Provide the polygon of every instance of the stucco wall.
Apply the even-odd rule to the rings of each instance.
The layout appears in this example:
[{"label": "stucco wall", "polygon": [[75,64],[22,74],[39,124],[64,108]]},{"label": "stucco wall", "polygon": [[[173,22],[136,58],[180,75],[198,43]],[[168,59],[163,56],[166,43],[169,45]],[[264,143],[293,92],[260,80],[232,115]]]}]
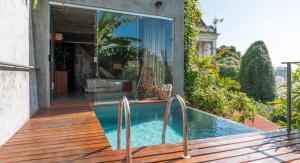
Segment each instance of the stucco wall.
[{"label": "stucco wall", "polygon": [[[35,79],[30,77],[35,75],[35,71],[16,69],[1,67],[0,65],[0,146],[5,142],[29,119],[31,115],[35,113],[38,108],[36,97],[37,99]],[[30,49],[30,41],[31,37],[29,28],[30,24],[29,1],[25,0],[11,1],[13,0],[0,0],[0,15],[1,19],[0,24],[0,62],[6,62],[25,65],[34,65],[34,58],[29,57],[34,54]]]},{"label": "stucco wall", "polygon": [[61,2],[87,6],[104,8],[109,9],[125,11],[146,14],[174,18],[174,28],[175,32],[174,47],[174,66],[175,70],[174,75],[174,91],[178,94],[183,95],[184,74],[184,36],[183,32],[184,28],[184,0],[160,0],[164,4],[159,8],[155,7],[156,0],[50,0],[56,2]]}]

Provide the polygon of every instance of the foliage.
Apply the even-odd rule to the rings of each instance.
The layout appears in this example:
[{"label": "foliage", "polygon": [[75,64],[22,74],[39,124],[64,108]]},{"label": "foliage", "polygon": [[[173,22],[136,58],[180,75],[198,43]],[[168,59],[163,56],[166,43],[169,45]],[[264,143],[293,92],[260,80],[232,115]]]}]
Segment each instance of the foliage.
[{"label": "foliage", "polygon": [[32,0],[31,3],[32,3],[32,7],[35,9],[36,9],[38,4],[39,0]]},{"label": "foliage", "polygon": [[185,93],[187,97],[191,95],[190,93],[192,88],[192,86],[195,80],[192,75],[192,71],[195,67],[193,62],[197,56],[196,55],[197,49],[196,51],[196,46],[197,38],[200,32],[196,30],[196,24],[200,24],[201,16],[201,12],[197,5],[198,5],[198,0],[185,0],[184,3],[184,47],[185,45],[184,54],[184,73]]},{"label": "foliage", "polygon": [[225,20],[223,18],[219,18],[215,17],[213,21],[213,26],[214,24],[215,29],[217,29],[217,25]]},{"label": "foliage", "polygon": [[[113,67],[114,61],[118,61],[119,64],[125,65],[126,69],[123,74],[119,74],[120,72],[116,70],[110,71],[116,76],[122,75],[128,78],[133,78],[134,74],[131,69],[134,68],[129,65],[126,67],[128,60],[136,59],[136,54],[140,55],[143,49],[138,49],[134,46],[131,46],[132,43],[139,41],[137,38],[125,37],[121,37],[114,33],[115,30],[125,24],[136,21],[136,18],[132,16],[123,17],[122,14],[115,13],[103,12],[102,16],[97,18],[95,30],[96,35],[95,40],[96,44],[95,48],[96,54],[98,57],[98,62],[100,66],[106,68]],[[103,73],[99,72],[98,77],[103,77]],[[110,59],[113,59],[113,61],[106,62]]]},{"label": "foliage", "polygon": [[256,105],[254,100],[247,97],[245,93],[239,92],[240,84],[236,81],[229,78],[220,77],[217,65],[213,64],[212,58],[206,57],[203,59],[198,58],[196,65],[197,69],[191,73],[193,78],[195,78],[195,81],[192,86],[191,93],[188,99],[190,105],[194,107],[211,113],[217,115],[233,119],[241,122],[248,118],[253,119],[256,109]]},{"label": "foliage", "polygon": [[[292,128],[296,129],[300,129],[300,65],[298,65],[298,67],[292,74],[292,120],[291,124]],[[287,105],[286,95],[283,95],[283,96],[271,102],[271,104],[273,107],[273,109],[271,115],[272,121],[277,123],[278,124],[282,127],[286,127],[287,117],[287,110],[286,103]],[[286,91],[286,85],[285,85],[283,87]]]},{"label": "foliage", "polygon": [[260,100],[264,102],[271,101],[275,99],[275,81],[274,70],[268,52],[267,48],[263,41],[257,41],[251,45],[248,49],[246,53],[242,58],[239,78],[243,92],[247,93],[247,95],[252,97],[257,100]]},{"label": "foliage", "polygon": [[185,26],[184,31],[185,47],[184,56],[185,66],[184,64],[185,72],[185,97],[191,106],[217,115],[233,119],[239,121],[244,121],[246,117],[252,119],[255,114],[256,106],[254,101],[246,96],[246,94],[239,92],[240,88],[240,84],[236,81],[230,78],[221,76],[219,74],[219,69],[212,58],[206,57],[202,59],[197,55],[196,44],[197,38],[199,34],[195,27],[201,19],[201,13],[197,6],[199,0],[185,0]]},{"label": "foliage", "polygon": [[235,47],[233,46],[232,46],[229,47],[224,45],[217,49],[217,53],[214,57],[214,59],[217,63],[219,67],[220,71],[220,75],[224,77],[229,77],[233,79],[237,80],[238,78],[240,67],[240,59],[241,55],[240,52],[237,52]]},{"label": "foliage", "polygon": [[123,19],[122,14],[104,12],[102,16],[98,21],[97,19],[96,30],[97,35],[96,38],[97,45],[96,47],[97,55],[100,56],[107,56],[112,55],[118,52],[130,51],[134,48],[129,45],[133,42],[140,41],[135,38],[127,37],[120,37],[113,33],[115,29],[116,29],[125,24],[128,23],[135,21],[137,19],[134,17],[128,17],[124,18]]}]

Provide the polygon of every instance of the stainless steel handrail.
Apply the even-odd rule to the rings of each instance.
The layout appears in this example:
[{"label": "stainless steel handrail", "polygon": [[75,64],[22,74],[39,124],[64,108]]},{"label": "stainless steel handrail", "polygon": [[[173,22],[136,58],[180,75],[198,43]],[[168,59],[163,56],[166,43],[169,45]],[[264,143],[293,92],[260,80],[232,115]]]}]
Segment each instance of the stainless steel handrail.
[{"label": "stainless steel handrail", "polygon": [[121,148],[121,138],[122,120],[122,114],[123,106],[125,109],[125,113],[126,131],[126,159],[127,163],[131,163],[132,161],[131,144],[131,132],[130,128],[131,124],[130,115],[130,108],[128,100],[125,96],[121,99],[120,98],[118,109],[118,127],[117,144],[117,149],[120,150]]},{"label": "stainless steel handrail", "polygon": [[33,69],[38,70],[38,68],[32,66],[28,66],[19,64],[11,63],[0,61],[0,67],[15,68],[20,69],[24,69],[28,70],[29,69]]},{"label": "stainless steel handrail", "polygon": [[166,129],[168,121],[169,112],[170,112],[171,105],[174,99],[176,99],[180,102],[182,114],[183,120],[183,126],[184,142],[183,141],[184,155],[183,153],[182,158],[188,158],[192,157],[188,154],[188,138],[187,121],[187,108],[185,103],[181,96],[177,95],[170,97],[170,98],[167,103],[165,115],[164,122],[162,137],[162,144],[165,144],[165,139]]}]

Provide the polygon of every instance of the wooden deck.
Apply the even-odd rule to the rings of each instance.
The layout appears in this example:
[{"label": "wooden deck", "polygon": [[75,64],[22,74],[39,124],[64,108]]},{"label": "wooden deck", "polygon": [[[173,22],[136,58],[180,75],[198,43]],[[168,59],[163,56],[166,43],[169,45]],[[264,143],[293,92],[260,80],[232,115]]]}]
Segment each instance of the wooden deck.
[{"label": "wooden deck", "polygon": [[[83,101],[55,102],[51,109],[47,109],[41,110],[20,129],[5,145],[0,148],[0,162],[85,162],[119,162],[124,161],[125,155],[125,150],[113,151],[92,109],[92,101]],[[205,139],[201,140],[189,141],[189,152],[193,157],[189,159],[181,159],[182,149],[182,143],[137,148],[133,149],[133,161],[138,162],[228,162],[232,163],[237,162],[300,162],[300,132],[294,131],[290,136],[286,136],[285,132],[281,132],[263,133],[254,133],[215,138]]]}]

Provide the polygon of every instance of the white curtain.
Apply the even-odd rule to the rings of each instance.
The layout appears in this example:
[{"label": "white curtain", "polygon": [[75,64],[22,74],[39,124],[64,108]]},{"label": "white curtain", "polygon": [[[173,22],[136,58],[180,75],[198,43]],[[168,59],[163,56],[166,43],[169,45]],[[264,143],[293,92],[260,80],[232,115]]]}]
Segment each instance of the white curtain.
[{"label": "white curtain", "polygon": [[166,29],[167,27],[164,21],[158,19],[148,18],[143,18],[141,27],[142,47],[143,49],[144,47],[143,58],[143,64],[142,71],[141,75],[145,75],[143,71],[148,70],[152,71],[153,75],[153,79],[147,79],[150,80],[154,80],[158,86],[165,84],[166,78],[166,68],[168,68],[167,62],[164,60],[168,59],[166,57]]}]

